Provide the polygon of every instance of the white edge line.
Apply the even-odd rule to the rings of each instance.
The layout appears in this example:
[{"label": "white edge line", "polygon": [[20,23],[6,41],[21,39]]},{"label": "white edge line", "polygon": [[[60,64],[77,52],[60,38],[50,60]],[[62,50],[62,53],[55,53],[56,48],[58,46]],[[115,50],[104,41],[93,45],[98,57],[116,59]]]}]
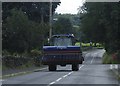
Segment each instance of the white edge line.
[{"label": "white edge line", "polygon": [[2,79],[0,79],[0,82],[5,81]]},{"label": "white edge line", "polygon": [[113,65],[110,65],[110,69],[113,69]]},{"label": "white edge line", "polygon": [[47,67],[39,69],[36,69],[32,71],[21,72],[10,74],[6,75],[2,75],[7,77],[16,75],[20,74],[24,74],[28,72],[34,72],[35,71],[47,69]]},{"label": "white edge line", "polygon": [[33,71],[42,70],[47,69],[49,67],[45,67],[46,68],[37,69]]}]

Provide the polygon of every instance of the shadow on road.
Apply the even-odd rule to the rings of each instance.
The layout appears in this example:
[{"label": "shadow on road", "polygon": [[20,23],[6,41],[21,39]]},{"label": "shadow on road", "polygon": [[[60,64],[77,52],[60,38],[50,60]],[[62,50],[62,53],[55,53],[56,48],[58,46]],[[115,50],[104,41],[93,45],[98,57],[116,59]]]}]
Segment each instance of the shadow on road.
[{"label": "shadow on road", "polygon": [[73,70],[58,70],[54,71],[44,70],[43,71],[39,70],[37,71],[33,71],[36,72],[71,72]]}]

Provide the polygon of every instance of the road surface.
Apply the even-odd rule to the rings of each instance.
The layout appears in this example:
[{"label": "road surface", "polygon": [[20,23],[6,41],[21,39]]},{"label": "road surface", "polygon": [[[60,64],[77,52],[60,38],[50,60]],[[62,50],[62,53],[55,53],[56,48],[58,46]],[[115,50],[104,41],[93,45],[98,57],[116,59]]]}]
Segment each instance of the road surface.
[{"label": "road surface", "polygon": [[79,65],[79,71],[72,71],[71,69],[71,65],[67,65],[66,67],[57,66],[57,71],[52,72],[48,71],[48,69],[47,68],[39,71],[34,72],[29,74],[18,76],[8,78],[3,80],[2,83],[4,84],[8,84],[8,86],[22,86],[26,85],[31,86],[31,85],[36,86],[36,85],[41,86],[59,86],[57,85],[62,86],[66,85],[69,86],[118,86],[118,81],[110,70],[110,65],[102,65],[102,56],[105,51],[106,50],[100,49],[96,49],[91,51],[85,52],[83,52],[85,59],[84,63],[81,65]]}]

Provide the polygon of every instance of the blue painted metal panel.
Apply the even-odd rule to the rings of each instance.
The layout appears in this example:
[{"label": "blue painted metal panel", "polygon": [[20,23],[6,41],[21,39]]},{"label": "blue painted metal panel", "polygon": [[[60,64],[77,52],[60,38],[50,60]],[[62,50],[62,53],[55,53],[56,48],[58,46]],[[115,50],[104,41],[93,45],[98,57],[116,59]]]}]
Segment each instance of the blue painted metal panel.
[{"label": "blue painted metal panel", "polygon": [[51,51],[64,50],[80,50],[80,47],[78,46],[43,46],[43,50],[46,51]]}]

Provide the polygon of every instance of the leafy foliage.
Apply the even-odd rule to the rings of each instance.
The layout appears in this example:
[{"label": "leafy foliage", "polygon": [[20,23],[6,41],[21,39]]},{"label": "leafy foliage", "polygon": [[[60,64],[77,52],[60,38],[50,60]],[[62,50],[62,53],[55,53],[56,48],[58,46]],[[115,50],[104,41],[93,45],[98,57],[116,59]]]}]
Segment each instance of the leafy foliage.
[{"label": "leafy foliage", "polygon": [[[54,34],[58,33],[58,31],[61,35],[63,33],[67,34],[65,33],[70,33],[74,34],[77,39],[79,40],[81,35],[82,35],[81,31],[80,30],[79,23],[80,25],[80,19],[79,14],[58,14],[56,13],[53,17],[53,28]],[[69,27],[68,25],[68,29],[66,29],[65,24],[69,23],[67,22],[63,22],[62,19],[60,23],[60,21],[61,17],[64,21],[66,19],[71,23]],[[58,25],[64,26],[61,28],[59,27],[61,29],[56,29],[58,28]]]},{"label": "leafy foliage", "polygon": [[119,43],[120,45],[120,39],[117,37],[120,37],[120,30],[118,28],[120,24],[119,25],[120,21],[120,4],[118,2],[114,3],[103,3],[93,2],[95,3],[90,2],[86,2],[83,7],[79,9],[80,11],[79,10],[81,17],[81,27],[82,31],[87,39],[85,39],[90,41],[97,42],[104,44],[105,47],[108,52],[115,52],[120,49]]},{"label": "leafy foliage", "polygon": [[[2,49],[6,51],[9,51],[11,53],[15,53],[13,52],[20,53],[29,52],[34,49],[38,49],[37,50],[41,49],[44,44],[46,41],[48,37],[49,29],[49,7],[50,3],[46,3],[22,2],[4,2],[3,5],[3,13],[2,19],[3,19],[2,36],[2,41],[3,47]],[[53,3],[53,12],[51,13],[54,13],[55,9],[59,3],[57,2],[55,3]]]},{"label": "leafy foliage", "polygon": [[60,17],[58,19],[54,24],[53,28],[54,34],[68,34],[73,33],[72,28],[72,24],[70,20],[68,19],[70,18]]},{"label": "leafy foliage", "polygon": [[[50,12],[49,11],[50,7],[50,3],[48,2],[3,2],[2,6],[3,8],[3,20],[6,19],[10,14],[11,16],[10,11],[11,9],[15,8],[19,10],[20,9],[27,15],[29,19],[33,21],[38,22],[44,21],[45,22],[49,22],[49,16]],[[59,5],[60,2],[53,2],[52,5],[52,12],[53,14],[56,8],[58,4]]]}]

